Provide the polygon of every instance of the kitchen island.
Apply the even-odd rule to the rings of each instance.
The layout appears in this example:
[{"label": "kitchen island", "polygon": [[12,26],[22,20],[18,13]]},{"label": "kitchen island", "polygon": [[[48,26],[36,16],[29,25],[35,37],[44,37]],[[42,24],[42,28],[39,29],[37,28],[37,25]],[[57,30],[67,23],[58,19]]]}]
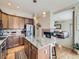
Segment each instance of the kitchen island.
[{"label": "kitchen island", "polygon": [[[26,54],[28,58],[29,59],[52,59],[52,48],[55,47],[54,41],[55,43],[54,39],[45,38],[41,38],[35,39],[36,38],[31,39],[27,37],[24,37],[24,41],[25,49],[24,49]],[[56,57],[56,56],[55,55],[55,57]]]}]

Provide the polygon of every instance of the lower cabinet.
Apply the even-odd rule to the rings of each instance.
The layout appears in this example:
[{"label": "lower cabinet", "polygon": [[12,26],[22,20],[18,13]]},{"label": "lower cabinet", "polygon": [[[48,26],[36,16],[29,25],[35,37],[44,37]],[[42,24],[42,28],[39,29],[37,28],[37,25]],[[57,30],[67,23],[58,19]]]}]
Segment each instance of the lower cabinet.
[{"label": "lower cabinet", "polygon": [[25,48],[24,47],[25,53],[28,59],[38,59],[38,49],[28,41],[27,42],[26,38],[24,42]]},{"label": "lower cabinet", "polygon": [[24,40],[22,37],[18,36],[9,36],[7,40],[7,48],[17,47],[15,46],[23,45],[24,44],[23,40]]},{"label": "lower cabinet", "polygon": [[38,49],[32,45],[32,49],[31,51],[32,55],[31,53],[31,59],[38,59]]},{"label": "lower cabinet", "polygon": [[28,59],[29,57],[29,44],[25,39],[24,42],[24,50],[27,57]]},{"label": "lower cabinet", "polygon": [[19,36],[14,36],[13,39],[14,42],[13,43],[14,48],[15,46],[19,46]]},{"label": "lower cabinet", "polygon": [[24,45],[24,38],[23,37],[19,37],[19,43],[20,45]]},{"label": "lower cabinet", "polygon": [[11,48],[14,47],[14,43],[13,36],[9,36],[7,40],[7,48]]}]

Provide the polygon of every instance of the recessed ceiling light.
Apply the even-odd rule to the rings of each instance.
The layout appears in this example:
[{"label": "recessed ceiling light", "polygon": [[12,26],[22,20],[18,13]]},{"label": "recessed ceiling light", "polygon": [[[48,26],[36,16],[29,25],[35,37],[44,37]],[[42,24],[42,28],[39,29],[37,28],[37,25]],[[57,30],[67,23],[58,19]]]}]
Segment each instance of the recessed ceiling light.
[{"label": "recessed ceiling light", "polygon": [[9,1],[8,5],[11,6],[11,3]]},{"label": "recessed ceiling light", "polygon": [[41,13],[44,15],[46,15],[46,12]]},{"label": "recessed ceiling light", "polygon": [[35,15],[34,17],[35,21],[37,18]]},{"label": "recessed ceiling light", "polygon": [[17,8],[20,8],[18,5]]},{"label": "recessed ceiling light", "polygon": [[33,0],[34,3],[38,2],[36,1],[38,0]]}]

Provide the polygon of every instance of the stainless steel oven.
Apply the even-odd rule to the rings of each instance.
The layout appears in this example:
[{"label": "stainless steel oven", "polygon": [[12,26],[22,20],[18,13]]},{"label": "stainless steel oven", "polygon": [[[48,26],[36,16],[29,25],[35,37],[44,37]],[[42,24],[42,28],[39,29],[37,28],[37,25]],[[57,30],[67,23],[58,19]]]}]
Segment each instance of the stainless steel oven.
[{"label": "stainless steel oven", "polygon": [[0,59],[6,59],[6,41],[5,41],[1,44],[0,49]]}]

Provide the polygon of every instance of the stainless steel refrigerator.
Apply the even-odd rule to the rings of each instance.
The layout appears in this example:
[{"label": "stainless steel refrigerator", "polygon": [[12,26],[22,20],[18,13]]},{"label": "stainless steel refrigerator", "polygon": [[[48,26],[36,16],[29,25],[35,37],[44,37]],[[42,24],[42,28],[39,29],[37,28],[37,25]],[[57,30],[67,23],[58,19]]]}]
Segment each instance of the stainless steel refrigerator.
[{"label": "stainless steel refrigerator", "polygon": [[31,39],[33,38],[33,25],[29,24],[27,24],[26,27],[26,36]]}]

